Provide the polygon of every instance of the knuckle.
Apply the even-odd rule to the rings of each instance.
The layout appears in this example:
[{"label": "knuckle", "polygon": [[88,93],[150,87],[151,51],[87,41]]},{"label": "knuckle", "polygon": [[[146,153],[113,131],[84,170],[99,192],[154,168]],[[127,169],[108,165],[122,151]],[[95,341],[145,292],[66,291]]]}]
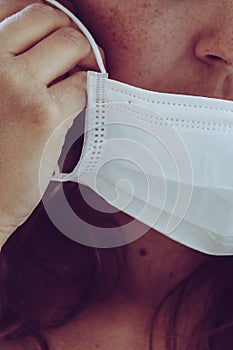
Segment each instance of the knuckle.
[{"label": "knuckle", "polygon": [[88,41],[84,36],[84,35],[75,29],[71,27],[63,27],[65,28],[61,28],[57,31],[60,37],[61,35],[62,37],[68,44],[73,46],[75,48],[84,51],[88,53],[91,49],[91,47]]},{"label": "knuckle", "polygon": [[33,3],[31,4],[30,4],[24,9],[28,12],[30,12],[30,14],[35,14],[37,17],[38,13],[40,16],[41,14],[45,15],[52,12],[53,14],[53,8],[47,5],[40,3]]},{"label": "knuckle", "polygon": [[54,20],[55,16],[57,17],[58,15],[61,11],[59,11],[56,9],[50,6],[46,5],[42,3],[35,3],[28,5],[25,9],[25,10],[30,17],[34,20],[38,20],[49,21]]}]

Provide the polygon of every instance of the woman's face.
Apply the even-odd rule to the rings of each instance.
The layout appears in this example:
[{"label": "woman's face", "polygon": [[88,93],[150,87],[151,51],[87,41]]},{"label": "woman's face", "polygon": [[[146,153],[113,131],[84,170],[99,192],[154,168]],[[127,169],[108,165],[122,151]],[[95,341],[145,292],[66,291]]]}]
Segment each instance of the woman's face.
[{"label": "woman's face", "polygon": [[198,95],[232,100],[233,96],[233,0],[110,0],[74,0],[77,8],[76,14],[86,25],[105,52],[108,69],[111,78],[136,86],[151,90],[165,92]]}]

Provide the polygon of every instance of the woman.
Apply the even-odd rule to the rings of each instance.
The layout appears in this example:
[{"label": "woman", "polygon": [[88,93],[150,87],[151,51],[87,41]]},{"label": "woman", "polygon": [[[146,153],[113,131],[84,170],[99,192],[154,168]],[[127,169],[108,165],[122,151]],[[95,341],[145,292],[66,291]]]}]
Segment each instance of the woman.
[{"label": "woman", "polygon": [[[59,123],[66,121],[49,154],[42,178],[42,187],[45,191],[51,177],[67,131],[71,125],[69,117],[85,107],[86,70],[98,70],[94,56],[87,41],[66,16],[57,10],[52,10],[48,4],[26,7],[31,1],[13,1],[9,3],[2,0],[1,20],[25,8],[22,12],[1,24],[1,108],[1,135],[8,135],[1,142],[1,185],[1,228],[3,240],[11,236],[2,248],[1,257],[1,305],[0,328],[2,339],[1,349],[93,349],[99,348],[122,349],[230,349],[232,342],[233,311],[231,274],[233,269],[232,258],[211,256],[198,252],[178,243],[154,230],[150,230],[141,238],[125,247],[106,249],[97,249],[83,246],[66,238],[51,222],[42,205],[38,183],[39,163],[46,140]],[[92,33],[105,54],[107,67],[111,78],[149,90],[164,92],[205,96],[232,100],[233,60],[232,40],[233,36],[233,5],[231,1],[195,1],[87,0],[60,1],[74,11]],[[122,213],[108,214],[94,211],[82,199],[78,185],[73,183],[64,184],[66,195],[77,215],[94,226],[124,228],[123,224],[131,219]],[[77,162],[81,148],[81,142],[77,142],[67,158],[64,168],[68,173]],[[48,190],[51,200],[56,201],[56,195],[61,190],[60,185],[50,184]],[[77,65],[79,69],[72,70]]]}]

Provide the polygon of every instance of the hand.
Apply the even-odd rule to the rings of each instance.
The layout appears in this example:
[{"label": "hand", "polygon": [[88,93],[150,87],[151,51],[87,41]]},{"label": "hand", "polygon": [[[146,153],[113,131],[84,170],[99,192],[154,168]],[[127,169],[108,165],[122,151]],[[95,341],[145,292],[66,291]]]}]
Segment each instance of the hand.
[{"label": "hand", "polygon": [[[0,1],[0,45],[0,134],[0,247],[9,236],[27,219],[38,204],[49,183],[52,176],[62,149],[67,131],[71,127],[73,120],[86,105],[86,71],[79,71],[62,80],[65,73],[70,72],[76,66],[84,67],[93,70],[98,70],[89,42],[79,31],[71,27],[71,20],[60,11],[48,5],[36,3],[27,6],[19,11],[19,2],[22,8],[22,1]],[[46,162],[40,170],[40,162],[45,145],[53,132],[59,125],[49,151],[46,155]],[[24,6],[30,2],[25,0]]]}]

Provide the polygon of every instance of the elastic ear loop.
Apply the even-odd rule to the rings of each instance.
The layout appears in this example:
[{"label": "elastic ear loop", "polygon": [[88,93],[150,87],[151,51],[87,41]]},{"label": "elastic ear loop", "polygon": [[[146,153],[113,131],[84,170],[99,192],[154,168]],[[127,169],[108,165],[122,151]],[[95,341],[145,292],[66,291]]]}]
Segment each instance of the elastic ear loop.
[{"label": "elastic ear loop", "polygon": [[54,0],[44,0],[46,1],[57,8],[64,12],[73,22],[75,22],[85,36],[88,40],[89,41],[95,55],[97,63],[101,72],[102,73],[106,73],[106,71],[101,54],[97,44],[96,43],[94,39],[88,30],[76,16],[70,11],[65,7],[56,1]]},{"label": "elastic ear loop", "polygon": [[[93,50],[98,65],[101,72],[102,73],[106,73],[106,71],[100,51],[94,39],[89,31],[75,15],[65,7],[56,1],[54,0],[44,0],[59,9],[63,12],[75,23],[76,23],[89,42]],[[51,180],[58,181],[65,181],[65,177],[69,174],[60,174],[60,170],[58,165],[57,163],[53,176]]]}]

